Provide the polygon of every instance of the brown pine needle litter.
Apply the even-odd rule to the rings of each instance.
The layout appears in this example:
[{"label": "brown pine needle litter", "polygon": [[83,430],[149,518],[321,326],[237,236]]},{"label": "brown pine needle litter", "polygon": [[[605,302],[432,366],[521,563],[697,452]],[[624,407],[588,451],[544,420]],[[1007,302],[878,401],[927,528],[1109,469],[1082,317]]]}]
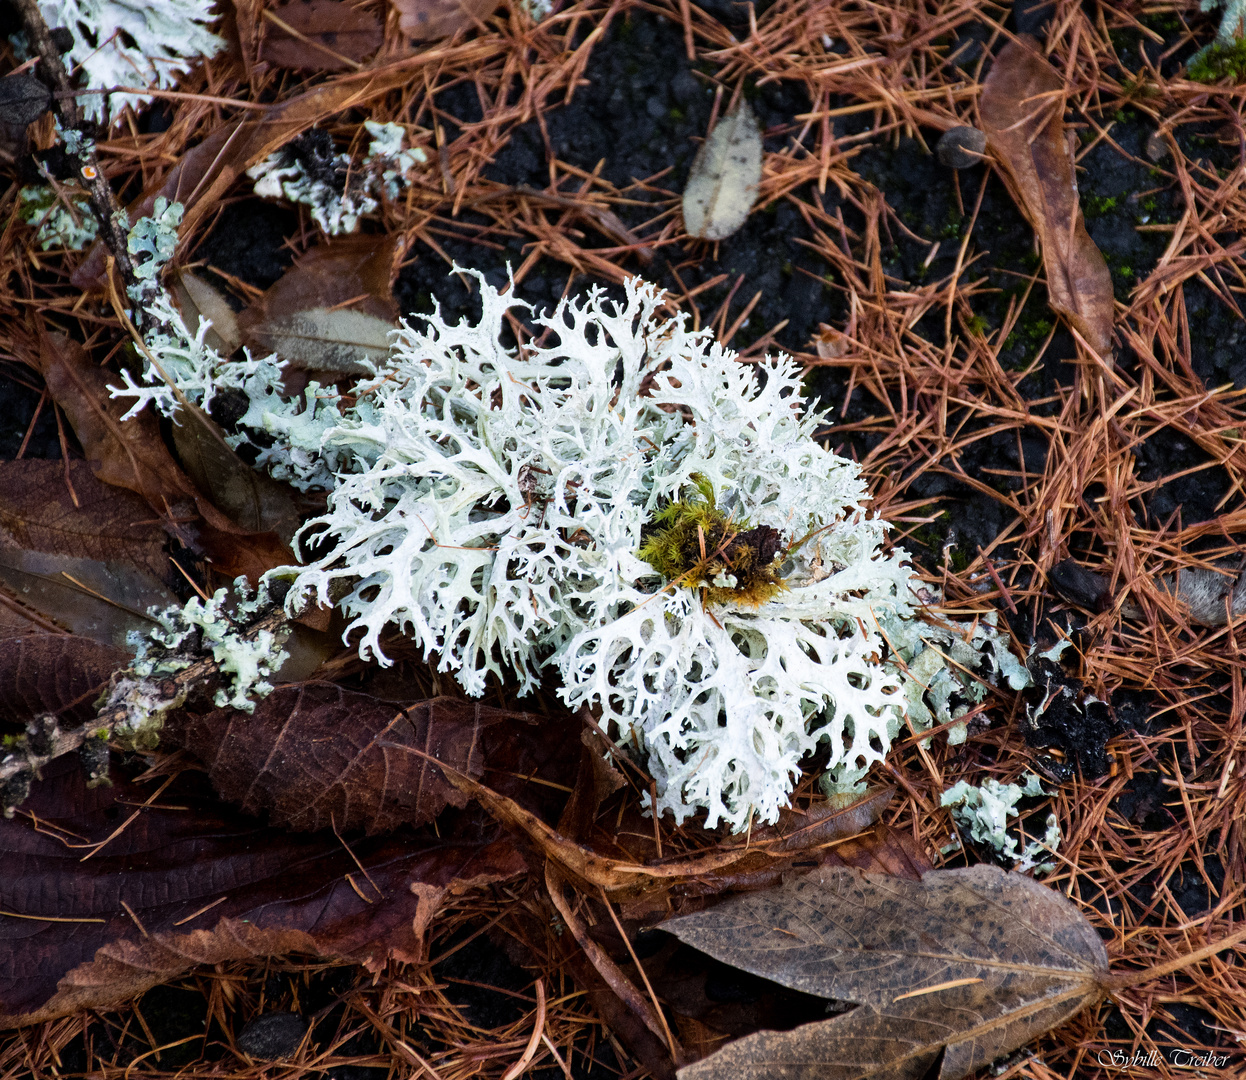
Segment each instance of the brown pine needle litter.
[{"label": "brown pine needle litter", "polygon": [[[191,147],[265,106],[327,84],[382,87],[324,122],[340,147],[362,141],[362,119],[397,120],[429,132],[439,160],[397,203],[382,207],[382,227],[437,257],[447,236],[488,247],[519,239],[525,256],[513,269],[520,285],[541,258],[561,265],[570,292],[579,274],[617,282],[664,257],[680,280],[678,193],[672,176],[637,177],[626,187],[552,158],[546,191],[503,186],[482,176],[516,126],[556,111],[593,72],[593,50],[608,28],[642,11],[671,21],[728,103],[739,83],[802,82],[812,104],[766,161],[756,209],[786,201],[798,211],[848,313],[833,357],[807,346],[798,359],[841,380],[829,444],[861,459],[880,513],[897,526],[896,542],[917,545],[942,512],[929,480],[949,476],[1000,507],[1004,529],[990,542],[926,567],[952,612],[1006,611],[1017,637],[1045,631],[1040,615],[1057,609],[1046,575],[1070,556],[1107,579],[1106,599],[1075,634],[1078,678],[1102,702],[1123,690],[1153,701],[1148,722],[1110,738],[1108,772],[1049,786],[1064,838],[1047,884],[1068,896],[1104,934],[1116,972],[1162,966],[1238,931],[1246,914],[1246,658],[1240,624],[1194,626],[1162,580],[1182,570],[1240,560],[1246,528],[1246,402],[1232,386],[1207,386],[1191,365],[1191,315],[1182,285],[1198,285],[1238,318],[1246,285],[1246,86],[1195,84],[1148,51],[1118,66],[1119,33],[1159,38],[1146,20],[1161,16],[1210,34],[1195,5],[1056,3],[1045,53],[1065,80],[1082,158],[1113,137],[1114,115],[1125,107],[1148,119],[1168,151],[1151,169],[1155,187],[1176,190],[1178,212],[1153,226],[1168,242],[1152,271],[1116,295],[1117,352],[1136,358],[1112,372],[1053,351],[1055,316],[1019,369],[1001,360],[1042,271],[1020,278],[1001,325],[985,326],[974,310],[989,296],[990,239],[974,232],[986,186],[1005,194],[997,171],[976,190],[960,176],[964,223],[939,242],[955,253],[954,272],[911,283],[891,273],[888,250],[913,231],[881,191],[853,169],[863,146],[935,141],[939,132],[975,120],[984,61],[951,63],[956,30],[976,23],[988,43],[1003,39],[1005,10],[984,0],[778,0],[738,35],[682,0],[579,0],[538,24],[510,0],[474,32],[407,51],[389,17],[387,46],[359,72],[304,78],[227,52],[196,69],[169,98],[172,125],[149,135],[129,116],[98,149],[116,191],[148,190]],[[3,1036],[0,1078],[80,1074],[103,1080],[152,1080],[193,1075],[235,1080],[363,1075],[457,1080],[518,1074],[640,1077],[648,1074],[606,1026],[572,938],[537,875],[460,895],[434,925],[425,962],[371,973],[300,957],[215,965],[162,990],[205,1019],[199,1035],[166,1038],[144,1018],[144,1005],[60,1019]],[[1004,1077],[1119,1077],[1122,1054],[1131,1080],[1189,1075],[1171,1064],[1167,1050],[1238,1052],[1246,1038],[1246,971],[1239,947],[1124,990],[1095,1015],[1083,1014],[1008,1063]],[[1024,702],[992,698],[964,746],[898,740],[888,764],[900,789],[886,820],[939,862],[953,832],[938,797],[959,779],[1012,781],[1046,755],[1026,744]],[[68,281],[81,256],[25,250],[22,229],[0,231],[0,356],[25,358],[40,317],[87,342],[100,362],[127,335]],[[1215,517],[1186,524],[1179,509],[1159,522],[1145,511],[1150,496],[1182,470],[1143,480],[1138,447],[1160,431],[1194,446],[1226,482]],[[511,1017],[493,1026],[463,1006],[465,982],[437,976],[447,955],[486,940],[532,972],[527,989],[500,988]],[[298,1012],[314,996],[316,1037],[281,1064],[248,1059],[231,1041],[249,1018],[277,1008]],[[730,337],[745,326],[758,292],[743,275],[720,304],[695,285],[670,301]],[[1018,453],[984,481],[966,476],[959,459],[976,442],[1015,437]],[[1188,158],[1174,132],[1193,124],[1239,151],[1230,170]],[[437,95],[462,84],[475,91],[483,117],[447,133]],[[662,822],[655,842],[668,856],[705,848],[712,838]],[[1019,384],[1061,360],[1074,370],[1039,401]],[[582,897],[569,901],[590,934],[619,916]],[[777,326],[736,345],[748,361],[773,351]],[[222,203],[198,215],[183,252],[213,231]],[[625,225],[621,212],[657,192],[648,222]],[[318,238],[307,216],[289,244],[301,253]],[[1032,468],[1021,442],[1038,434],[1048,451]],[[1207,900],[1190,916],[1178,900],[1194,883]],[[618,964],[637,987],[649,985],[625,952]],[[254,36],[257,4],[232,5]],[[868,129],[847,135],[837,120],[865,116]]]}]

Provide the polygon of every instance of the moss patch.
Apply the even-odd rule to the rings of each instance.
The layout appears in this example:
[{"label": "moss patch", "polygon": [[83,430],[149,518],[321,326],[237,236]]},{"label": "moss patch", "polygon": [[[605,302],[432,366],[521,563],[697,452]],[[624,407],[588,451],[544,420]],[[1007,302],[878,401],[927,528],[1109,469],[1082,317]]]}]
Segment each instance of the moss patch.
[{"label": "moss patch", "polygon": [[718,507],[711,482],[694,474],[696,492],[665,507],[655,515],[648,538],[637,554],[668,582],[701,591],[704,602],[758,607],[786,587],[779,576],[778,556],[785,550],[780,532],[768,526],[749,527],[747,522],[734,520]]}]

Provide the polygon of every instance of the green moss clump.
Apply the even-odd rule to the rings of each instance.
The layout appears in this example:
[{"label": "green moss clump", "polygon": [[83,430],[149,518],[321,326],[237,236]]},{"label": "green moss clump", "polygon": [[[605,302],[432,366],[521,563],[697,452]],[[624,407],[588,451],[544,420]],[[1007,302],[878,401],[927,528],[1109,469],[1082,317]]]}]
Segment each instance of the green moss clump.
[{"label": "green moss clump", "polygon": [[1246,38],[1229,44],[1215,43],[1200,51],[1191,59],[1187,76],[1193,81],[1212,84],[1231,77],[1234,83],[1246,82]]},{"label": "green moss clump", "polygon": [[666,506],[654,516],[648,537],[637,554],[669,583],[700,591],[704,602],[758,607],[786,587],[779,574],[779,556],[785,550],[779,532],[767,526],[750,527],[746,521],[734,521],[718,507],[711,481],[694,473],[695,492]]}]

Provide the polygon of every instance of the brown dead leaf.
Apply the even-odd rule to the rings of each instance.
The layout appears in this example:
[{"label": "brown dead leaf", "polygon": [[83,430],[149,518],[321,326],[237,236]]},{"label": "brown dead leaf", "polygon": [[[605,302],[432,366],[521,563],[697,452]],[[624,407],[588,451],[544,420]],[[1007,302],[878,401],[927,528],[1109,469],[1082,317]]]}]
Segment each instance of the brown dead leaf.
[{"label": "brown dead leaf", "polygon": [[55,713],[64,725],[84,722],[95,715],[93,703],[106,686],[112,673],[130,662],[130,651],[78,636],[43,634],[0,640],[0,713],[5,719],[20,723],[44,713]]},{"label": "brown dead leaf", "polygon": [[205,335],[205,341],[227,358],[241,346],[241,335],[237,326],[237,316],[221,293],[201,277],[188,271],[183,271],[175,276],[171,283],[173,297],[186,325],[193,334],[197,332],[201,321],[206,320],[211,324]]},{"label": "brown dead leaf", "polygon": [[265,827],[211,799],[203,774],[185,771],[151,804],[156,787],[129,781],[114,768],[114,786],[87,789],[79,762],[67,755],[48,766],[23,811],[0,823],[0,847],[22,872],[0,875],[0,1024],[10,1028],[92,1008],[116,1006],[196,965],[295,952],[354,960],[378,971],[390,958],[412,963],[424,957],[420,935],[446,890],[460,891],[521,873],[525,866],[509,841],[445,842],[428,833],[351,841],[349,848],[331,833],[303,835]]},{"label": "brown dead leaf", "polygon": [[[54,625],[95,640],[124,648],[128,631],[153,626],[146,614],[151,606],[164,608],[178,601],[168,587],[175,572],[164,550],[165,533],[150,506],[139,496],[110,486],[97,479],[87,462],[25,460],[0,463],[0,585],[26,610],[36,612]],[[10,632],[24,632],[15,625]]]},{"label": "brown dead leaf", "polygon": [[196,488],[202,492],[241,529],[249,533],[274,533],[287,546],[301,523],[297,498],[292,488],[275,480],[244,462],[225,440],[224,432],[202,409],[188,402],[179,410],[172,434],[178,457]]},{"label": "brown dead leaf", "polygon": [[1112,366],[1111,337],[1114,319],[1112,280],[1106,262],[1086,231],[1078,197],[1073,158],[1066,141],[1064,124],[1065,88],[1063,78],[1036,49],[1036,39],[1023,33],[1003,46],[983,87],[979,108],[989,147],[1002,164],[1022,210],[1036,232],[1042,252],[1051,308],[1063,315],[1105,365]]},{"label": "brown dead leaf", "polygon": [[399,14],[399,30],[413,41],[428,41],[450,36],[461,30],[471,28],[491,14],[498,6],[498,0],[392,0],[393,7]]},{"label": "brown dead leaf", "polygon": [[[391,703],[325,682],[279,687],[249,715],[223,707],[200,717],[183,711],[169,718],[168,739],[190,751],[207,765],[214,788],[223,799],[282,828],[303,831],[331,828],[373,835],[432,820],[449,804],[464,807],[468,798],[444,778],[440,763],[477,777],[485,770],[481,742],[484,728],[509,720],[514,714],[448,697],[410,703]],[[406,752],[408,746],[422,751],[419,755]]]},{"label": "brown dead leaf", "polygon": [[662,928],[712,957],[800,992],[856,1004],[851,1011],[785,1032],[761,1031],[732,1043],[679,1073],[681,1080],[722,1077],[839,1080],[924,1077],[941,1055],[938,1080],[959,1080],[1103,999],[1109,978],[1107,953],[1095,929],[1065,897],[1024,876],[982,864],[973,868],[929,872],[918,881],[864,874],[847,868],[824,868],[775,890],[736,896],[709,910],[668,921]]},{"label": "brown dead leaf", "polygon": [[382,44],[383,36],[381,24],[374,14],[342,0],[293,0],[264,12],[265,29],[259,51],[259,59],[279,68],[304,71],[334,72],[358,68],[361,62],[376,52]]},{"label": "brown dead leaf", "polygon": [[96,477],[87,461],[24,460],[0,463],[0,538],[26,550],[128,563],[169,584],[175,574],[164,550],[166,535],[150,506],[139,496],[106,484]]},{"label": "brown dead leaf", "polygon": [[235,576],[244,574],[254,582],[267,570],[295,562],[291,551],[272,533],[250,533],[236,524],[199,491],[173,459],[160,434],[158,422],[149,409],[124,422],[120,419],[128,406],[108,395],[109,376],[90,361],[82,347],[63,335],[45,335],[41,338],[38,359],[49,393],[68,418],[96,477],[105,483],[139,493],[169,527],[203,518],[193,537],[186,529],[178,529],[182,540],[205,551],[224,575]]},{"label": "brown dead leaf", "polygon": [[[130,421],[119,419],[128,407],[108,395],[109,375],[92,363],[82,346],[61,334],[44,335],[40,341],[39,364],[50,394],[69,419],[95,475],[104,483],[138,493],[160,514],[176,518],[192,515],[200,495],[174,462],[160,436],[158,423],[149,408]],[[228,529],[228,522],[221,518],[221,526]]]},{"label": "brown dead leaf", "polygon": [[362,361],[382,362],[388,354],[391,334],[399,315],[391,286],[400,237],[357,236],[333,239],[318,245],[302,257],[256,302],[238,317],[244,343],[260,354],[275,353],[296,369],[331,372],[335,376],[367,373],[369,369]]}]

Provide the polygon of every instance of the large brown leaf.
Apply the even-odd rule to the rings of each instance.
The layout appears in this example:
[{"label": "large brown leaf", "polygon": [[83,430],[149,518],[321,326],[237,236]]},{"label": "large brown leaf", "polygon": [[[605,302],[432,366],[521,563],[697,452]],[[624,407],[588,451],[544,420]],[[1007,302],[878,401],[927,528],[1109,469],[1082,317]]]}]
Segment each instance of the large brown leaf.
[{"label": "large brown leaf", "polygon": [[60,628],[123,648],[129,631],[150,629],[153,624],[146,614],[150,607],[164,608],[178,601],[168,587],[174,571],[164,551],[165,534],[151,508],[136,495],[113,488],[97,479],[86,462],[24,460],[0,463],[0,584],[6,613],[32,612],[45,623],[21,628],[20,621],[6,620],[12,633]]},{"label": "large brown leaf", "polygon": [[202,775],[184,772],[152,803],[158,785],[133,783],[114,770],[114,786],[87,790],[78,762],[67,756],[50,765],[23,810],[9,820],[0,819],[0,848],[6,855],[0,885],[0,1027],[30,1023],[92,1007],[116,1006],[195,965],[291,952],[308,952],[365,963],[375,970],[391,959],[421,960],[424,933],[446,891],[509,878],[524,868],[508,841],[445,842],[426,834],[343,843],[332,834],[299,835],[271,828],[226,809],[210,797]]},{"label": "large brown leaf", "polygon": [[712,957],[795,990],[857,1005],[851,1011],[786,1032],[762,1031],[737,1041],[679,1073],[682,1080],[718,1077],[836,1080],[919,1080],[942,1055],[938,1080],[958,1080],[1103,999],[1108,978],[1106,951],[1093,927],[1066,898],[1024,876],[984,865],[966,869],[927,872],[919,881],[865,874],[846,868],[824,868],[779,889],[734,897],[712,909],[666,922],[662,927]]},{"label": "large brown leaf", "polygon": [[386,358],[399,313],[390,288],[399,238],[364,235],[332,239],[311,249],[238,318],[244,344],[260,355],[274,352],[294,368],[334,373],[332,377],[369,372],[364,360],[378,365]]},{"label": "large brown leaf", "polygon": [[1073,161],[1064,126],[1065,87],[1063,77],[1037,52],[1035,39],[1025,33],[1001,48],[983,88],[979,108],[989,147],[1003,164],[1024,213],[1037,234],[1042,252],[1050,305],[1067,320],[1105,364],[1112,365],[1111,338],[1114,316],[1112,280],[1106,262],[1086,231],[1079,202]]},{"label": "large brown leaf", "polygon": [[377,51],[383,42],[382,24],[374,14],[342,0],[295,0],[270,9],[259,54],[260,59],[280,68],[307,71],[336,72],[350,69]]},{"label": "large brown leaf", "polygon": [[464,807],[467,797],[445,779],[438,761],[473,777],[483,775],[482,735],[486,728],[512,718],[512,713],[447,697],[406,704],[388,702],[325,682],[277,688],[250,715],[222,708],[203,716],[175,713],[166,729],[167,737],[204,761],[218,795],[249,813],[266,816],[271,824],[303,832],[334,827],[344,832],[364,831],[371,835],[430,821],[449,804]]},{"label": "large brown leaf", "polygon": [[23,722],[42,713],[56,713],[63,724],[84,722],[94,715],[93,703],[106,686],[113,672],[129,663],[130,652],[86,638],[70,635],[43,634],[0,639],[0,716],[9,721]]},{"label": "large brown leaf", "polygon": [[171,582],[172,567],[164,549],[166,536],[148,504],[139,496],[104,483],[96,477],[86,461],[26,460],[0,463],[0,529],[13,544],[27,550],[107,561],[121,561],[144,570],[159,581]]}]

